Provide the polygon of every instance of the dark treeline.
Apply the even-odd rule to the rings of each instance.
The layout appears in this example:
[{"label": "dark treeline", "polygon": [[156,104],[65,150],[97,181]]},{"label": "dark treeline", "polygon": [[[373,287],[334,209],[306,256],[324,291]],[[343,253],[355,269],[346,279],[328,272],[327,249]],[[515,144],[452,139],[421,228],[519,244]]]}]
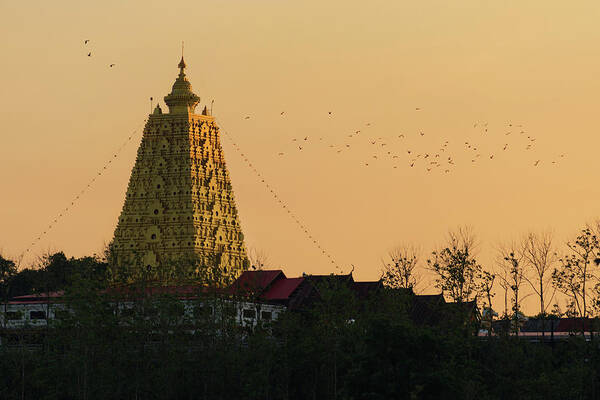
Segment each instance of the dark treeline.
[{"label": "dark treeline", "polygon": [[[32,279],[30,288],[37,290],[66,289],[66,311],[39,332],[24,328],[0,349],[0,399],[396,399],[572,399],[597,398],[600,355],[597,338],[588,343],[579,337],[552,345],[522,342],[508,335],[482,340],[473,335],[478,328],[457,315],[445,315],[440,324],[429,326],[417,325],[411,317],[411,302],[409,291],[386,288],[366,300],[360,300],[337,279],[319,287],[320,299],[306,310],[286,312],[278,321],[253,328],[240,326],[228,310],[237,300],[202,291],[192,303],[193,314],[184,313],[182,301],[168,296],[143,297],[133,287],[116,297],[98,289],[103,263],[93,259],[67,259],[59,253],[41,272],[54,277],[53,285]],[[54,274],[53,263],[61,263],[64,273]],[[131,308],[122,307],[127,296],[132,296]],[[86,273],[74,272],[77,265]]]},{"label": "dark treeline", "polygon": [[18,270],[16,262],[0,255],[0,297],[1,301],[14,297],[29,294],[51,292],[65,290],[76,282],[84,280],[90,283],[95,283],[96,287],[101,287],[107,285],[107,263],[101,258],[97,256],[90,256],[79,258],[67,258],[63,252],[41,256],[35,266]]}]

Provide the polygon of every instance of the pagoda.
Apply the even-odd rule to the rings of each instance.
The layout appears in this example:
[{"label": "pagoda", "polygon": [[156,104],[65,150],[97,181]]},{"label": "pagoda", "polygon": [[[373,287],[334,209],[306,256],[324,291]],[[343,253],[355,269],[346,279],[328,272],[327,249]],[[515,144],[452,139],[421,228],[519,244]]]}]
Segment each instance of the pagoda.
[{"label": "pagoda", "polygon": [[110,248],[111,253],[110,270],[113,280],[131,282],[142,279],[165,281],[180,278],[208,277],[225,281],[237,278],[249,265],[231,183],[219,137],[219,128],[205,106],[201,114],[195,114],[195,109],[200,102],[185,74],[186,65],[182,56],[179,66],[180,71],[170,93],[163,98],[170,112],[164,114],[159,103],[147,120],[130,178],[123,207]]}]

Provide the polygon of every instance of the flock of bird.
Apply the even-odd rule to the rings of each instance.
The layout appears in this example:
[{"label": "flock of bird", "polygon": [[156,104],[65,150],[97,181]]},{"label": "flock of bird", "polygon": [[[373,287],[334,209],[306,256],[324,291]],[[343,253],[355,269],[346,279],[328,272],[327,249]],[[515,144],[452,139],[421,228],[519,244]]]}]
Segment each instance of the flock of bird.
[{"label": "flock of bird", "polygon": [[[522,124],[507,123],[500,127],[501,136],[496,129],[491,129],[489,122],[475,122],[472,127],[478,138],[474,140],[454,139],[453,141],[442,139],[438,145],[431,145],[431,141],[425,141],[426,132],[422,130],[410,133],[400,132],[387,137],[373,136],[372,123],[368,122],[364,126],[346,133],[343,142],[331,143],[331,138],[305,136],[292,138],[292,149],[278,152],[278,156],[284,156],[292,151],[303,152],[320,147],[325,147],[336,153],[355,151],[363,159],[362,166],[368,167],[387,159],[391,162],[394,169],[403,166],[410,168],[421,168],[428,172],[451,173],[459,164],[468,165],[478,165],[484,161],[497,162],[500,155],[518,150],[526,151],[532,167],[538,167],[544,162],[550,165],[557,165],[567,155],[563,153],[545,161],[535,154],[536,138],[529,134]],[[500,144],[488,145],[494,140],[487,140],[493,134],[496,140],[503,138]],[[333,112],[327,111],[327,116],[333,119]],[[285,116],[285,111],[281,111],[280,116]],[[421,111],[418,106],[414,111]],[[247,121],[251,116],[244,116]]]},{"label": "flock of bird", "polygon": [[310,231],[308,227],[298,216],[285,201],[281,199],[272,186],[267,182],[265,178],[257,169],[238,145],[231,135],[223,127],[221,130],[232,144],[236,151],[244,161],[270,193],[274,199],[290,217],[305,235],[328,260],[332,264],[338,269],[340,269],[340,267],[332,256]]},{"label": "flock of bird", "polygon": [[[90,43],[90,41],[91,40],[88,39],[84,40],[84,48],[86,49],[87,53],[87,57],[92,57],[92,52],[89,46],[88,47],[88,43]],[[109,63],[109,68],[113,68],[116,64],[115,63],[111,63],[110,65]]]},{"label": "flock of bird", "polygon": [[[314,138],[307,136],[292,139],[294,151],[305,151],[315,146],[326,147],[338,154],[347,151],[357,149],[364,152],[365,146],[369,148],[371,154],[362,164],[367,167],[380,160],[387,158],[393,162],[393,168],[398,168],[400,161],[410,168],[421,167],[430,172],[438,170],[448,174],[457,164],[457,158],[449,151],[451,142],[445,139],[437,146],[426,151],[418,150],[406,143],[411,133],[398,133],[392,137],[372,137],[369,131],[372,124],[368,121],[362,129],[357,129],[345,134],[344,142],[339,144],[326,143],[323,137]],[[491,152],[484,152],[482,146],[467,140],[461,141],[460,146],[470,164],[474,165],[487,158],[492,161],[498,153],[521,147],[526,151],[533,150],[537,138],[528,135],[522,124],[516,125],[509,123],[504,127],[505,144]],[[290,216],[309,239],[333,265],[338,265],[333,258],[309,231],[308,227],[300,219],[278,195],[252,163],[229,134],[223,130],[235,149],[254,173],[266,187],[274,198]],[[138,128],[127,139],[117,150],[108,162],[103,166],[86,186],[75,196],[71,202],[30,245],[25,253],[29,252],[77,202],[81,197],[103,173],[126,145],[130,142]],[[476,122],[472,128],[479,131],[482,137],[488,136],[490,132],[489,124]],[[91,41],[87,38],[84,42],[88,57],[92,57],[92,52],[88,45]],[[421,130],[412,134],[417,139],[426,137],[426,133]],[[538,167],[543,160],[534,158],[531,165]],[[334,118],[333,111],[327,111],[327,117]],[[286,151],[279,151],[278,156],[286,156]],[[559,161],[555,159],[550,162],[555,166]],[[287,112],[281,111],[279,116],[284,117]],[[565,158],[566,154],[560,154],[559,159]],[[414,111],[421,111],[421,107],[416,107]],[[249,120],[252,116],[245,116],[244,120]],[[112,63],[108,65],[111,69],[116,64]]]}]

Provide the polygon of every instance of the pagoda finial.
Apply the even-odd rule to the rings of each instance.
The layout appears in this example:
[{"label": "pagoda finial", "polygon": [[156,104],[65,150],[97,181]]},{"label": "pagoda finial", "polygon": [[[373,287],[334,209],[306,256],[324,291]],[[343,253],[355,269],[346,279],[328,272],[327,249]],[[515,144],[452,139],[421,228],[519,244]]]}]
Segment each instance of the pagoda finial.
[{"label": "pagoda finial", "polygon": [[181,59],[181,60],[178,66],[180,69],[182,73],[183,71],[183,69],[187,68],[184,60],[184,43],[182,40],[181,54],[182,52]]},{"label": "pagoda finial", "polygon": [[183,56],[183,41],[182,44],[182,57],[178,67],[180,68],[180,72],[172,87],[171,93],[164,97],[165,102],[169,108],[169,113],[193,113],[198,102],[199,104],[200,98],[193,93],[192,90],[191,85],[186,76],[184,70],[186,66]]}]

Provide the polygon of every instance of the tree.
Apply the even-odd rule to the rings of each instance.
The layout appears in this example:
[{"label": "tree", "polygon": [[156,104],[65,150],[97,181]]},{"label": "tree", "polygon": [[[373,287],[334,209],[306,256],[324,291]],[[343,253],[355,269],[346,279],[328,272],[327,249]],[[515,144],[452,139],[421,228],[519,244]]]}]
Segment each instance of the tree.
[{"label": "tree", "polygon": [[400,245],[389,251],[385,259],[382,260],[382,281],[385,286],[393,288],[398,288],[413,289],[417,283],[417,277],[415,273],[415,268],[419,265],[420,250],[417,246],[411,245]]},{"label": "tree", "polygon": [[477,293],[477,281],[481,273],[481,267],[477,262],[474,256],[475,241],[475,237],[471,228],[467,227],[461,227],[456,230],[449,232],[446,246],[441,249],[432,252],[432,258],[427,260],[428,267],[436,274],[435,286],[441,290],[454,301],[460,303],[468,301]]},{"label": "tree", "polygon": [[525,238],[523,244],[523,255],[533,276],[531,279],[525,275],[526,280],[539,298],[541,316],[545,315],[548,307],[552,301],[556,290],[548,297],[548,292],[552,287],[552,270],[553,266],[556,261],[556,254],[553,243],[553,236],[551,231],[537,233],[529,233]]},{"label": "tree", "polygon": [[[505,245],[501,245],[498,250],[498,264],[502,272],[500,276],[503,282],[503,286],[512,292],[511,302],[512,306],[513,332],[517,333],[519,326],[519,319],[521,315],[520,308],[520,303],[523,299],[520,295],[520,290],[523,283],[525,274],[524,263],[524,255],[521,247],[514,242]],[[508,316],[505,309],[505,317]]]},{"label": "tree", "polygon": [[262,269],[266,266],[270,264],[270,258],[268,254],[265,250],[256,248],[250,248],[248,252],[248,256],[250,264],[251,269],[255,270],[258,269]]},{"label": "tree", "polygon": [[587,317],[590,310],[590,293],[588,292],[590,283],[594,276],[591,269],[594,264],[599,264],[600,250],[600,243],[595,233],[589,227],[585,227],[573,241],[567,242],[568,253],[559,259],[560,266],[554,269],[552,276],[552,280],[555,287],[569,298],[569,303],[568,308],[575,312],[579,316],[584,318]]},{"label": "tree", "polygon": [[539,316],[542,320],[542,336],[545,337],[545,321],[548,307],[551,303],[556,292],[556,287],[549,296],[548,293],[552,288],[552,270],[553,266],[556,261],[556,254],[553,243],[553,235],[551,231],[536,233],[531,232],[523,239],[523,252],[527,265],[528,272],[532,275],[532,279],[525,273],[525,278],[539,299],[540,309]]},{"label": "tree", "polygon": [[492,298],[494,295],[492,292],[496,276],[495,274],[488,271],[482,271],[480,275],[478,292],[485,296],[485,298],[487,301],[487,307],[484,306],[485,316],[489,325],[488,328],[488,336],[491,335],[494,312],[492,308]]},{"label": "tree", "polygon": [[9,295],[9,283],[12,278],[17,272],[17,268],[16,263],[12,260],[5,258],[0,254],[0,298],[5,301]]}]

